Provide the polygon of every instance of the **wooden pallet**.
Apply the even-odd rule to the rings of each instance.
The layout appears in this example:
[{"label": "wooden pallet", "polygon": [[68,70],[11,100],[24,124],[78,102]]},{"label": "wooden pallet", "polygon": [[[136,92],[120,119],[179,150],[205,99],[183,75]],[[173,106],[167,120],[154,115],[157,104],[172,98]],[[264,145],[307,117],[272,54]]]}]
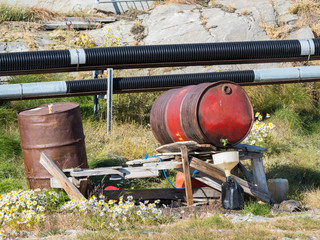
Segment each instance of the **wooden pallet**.
[{"label": "wooden pallet", "polygon": [[[187,142],[180,142],[164,145],[156,149],[158,152],[157,157],[152,157],[144,159],[139,159],[126,162],[130,167],[124,167],[120,166],[91,169],[65,169],[61,173],[67,178],[61,181],[62,178],[51,173],[45,165],[47,169],[53,176],[51,186],[64,188],[68,194],[69,194],[65,187],[65,183],[66,179],[71,182],[78,182],[82,179],[86,179],[91,176],[96,176],[109,175],[113,180],[124,179],[129,179],[151,177],[159,177],[159,170],[174,169],[183,169],[185,180],[185,193],[188,206],[193,204],[194,193],[191,184],[191,169],[197,169],[201,173],[194,178],[206,184],[217,191],[221,191],[221,183],[225,181],[225,173],[214,166],[212,161],[212,155],[216,153],[227,151],[239,151],[240,161],[250,159],[251,161],[253,173],[251,174],[244,166],[241,162],[238,165],[239,170],[243,173],[246,179],[244,180],[233,174],[232,176],[243,188],[245,192],[265,202],[272,201],[270,192],[268,190],[263,164],[263,153],[266,149],[260,147],[242,144],[229,148],[217,148],[209,144],[199,144],[193,141]],[[49,158],[42,154],[41,158]]]}]

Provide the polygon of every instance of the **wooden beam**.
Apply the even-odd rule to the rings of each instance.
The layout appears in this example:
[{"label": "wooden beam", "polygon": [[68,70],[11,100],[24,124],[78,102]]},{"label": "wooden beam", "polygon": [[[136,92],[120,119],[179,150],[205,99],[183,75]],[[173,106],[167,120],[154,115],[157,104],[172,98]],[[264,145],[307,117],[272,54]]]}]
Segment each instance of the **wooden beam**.
[{"label": "wooden beam", "polygon": [[202,146],[198,143],[194,141],[185,141],[181,142],[176,142],[169,144],[163,145],[157,148],[156,149],[157,152],[162,153],[179,152],[180,148],[184,146],[185,147],[186,147],[188,151],[196,150],[197,149],[201,147]]},{"label": "wooden beam", "polygon": [[182,142],[177,142],[164,145],[161,146],[156,149],[157,152],[162,153],[179,152],[181,146],[186,146],[189,152],[194,150],[203,151],[216,151],[217,149],[216,147],[210,144],[200,144],[194,141],[184,141]]},{"label": "wooden beam", "polygon": [[186,195],[187,203],[188,206],[193,205],[192,186],[191,181],[191,177],[189,165],[189,161],[188,150],[187,146],[180,146],[182,158],[182,164],[184,176],[185,182],[185,191]]},{"label": "wooden beam", "polygon": [[[125,198],[128,196],[132,196],[134,200],[155,200],[159,199],[164,200],[172,200],[185,199],[185,189],[165,188],[160,189],[137,189],[115,190],[107,190],[103,191],[103,195],[109,199],[119,199],[120,196],[123,196]],[[220,198],[220,193],[210,187],[203,187],[199,188],[192,188],[193,198],[213,198],[217,199]]]},{"label": "wooden beam", "polygon": [[[107,168],[86,169],[86,170],[70,172],[70,176],[75,177],[99,176],[106,175],[118,175],[125,179],[141,178],[152,177],[157,177],[159,174],[158,170],[155,166],[154,168],[150,167],[135,167],[119,168],[115,169],[111,167],[105,167]],[[181,167],[181,162],[180,165]]]},{"label": "wooden beam", "polygon": [[204,183],[210,187],[211,187],[216,190],[220,192],[221,192],[221,186],[222,182],[218,180],[214,180],[206,176],[197,176],[193,178],[195,179],[203,183]]},{"label": "wooden beam", "polygon": [[154,170],[159,170],[174,169],[181,168],[182,166],[182,162],[178,161],[168,161],[164,162],[154,163],[149,163],[143,164],[144,169],[145,168],[148,168]]},{"label": "wooden beam", "polygon": [[238,165],[238,166],[241,172],[242,172],[249,182],[254,183],[254,178],[253,176],[240,161]]},{"label": "wooden beam", "polygon": [[[207,174],[215,179],[219,180],[224,182],[226,178],[224,172],[218,169],[212,164],[207,163],[201,160],[194,157],[192,157],[190,164],[191,167],[196,169],[203,173]],[[251,195],[256,197],[265,202],[270,202],[271,200],[271,196],[270,192],[256,185],[254,185],[236,176],[232,175],[230,176],[237,181],[243,188],[245,192]]]},{"label": "wooden beam", "polygon": [[235,145],[234,148],[239,149],[241,149],[245,151],[252,152],[264,152],[268,150],[265,148],[253,145],[243,144],[237,144],[239,145]]},{"label": "wooden beam", "polygon": [[49,157],[43,152],[42,153],[40,157],[40,162],[51,175],[58,181],[61,186],[66,192],[70,198],[71,199],[80,199],[85,198],[81,193],[69,180],[65,175]]},{"label": "wooden beam", "polygon": [[254,158],[258,158],[263,157],[263,153],[257,152],[239,152],[239,159],[241,160],[245,160]]},{"label": "wooden beam", "polygon": [[[145,163],[158,162],[160,161],[159,157],[149,157],[145,159],[139,159],[128,161],[125,163],[130,166],[135,165],[141,165]],[[175,157],[170,157],[170,156],[168,157],[161,157],[161,160],[165,160],[174,158]]]},{"label": "wooden beam", "polygon": [[256,184],[260,187],[267,191],[268,191],[267,183],[266,178],[265,172],[263,164],[263,160],[262,157],[260,158],[255,158],[251,160],[251,163],[254,180],[255,184]]}]

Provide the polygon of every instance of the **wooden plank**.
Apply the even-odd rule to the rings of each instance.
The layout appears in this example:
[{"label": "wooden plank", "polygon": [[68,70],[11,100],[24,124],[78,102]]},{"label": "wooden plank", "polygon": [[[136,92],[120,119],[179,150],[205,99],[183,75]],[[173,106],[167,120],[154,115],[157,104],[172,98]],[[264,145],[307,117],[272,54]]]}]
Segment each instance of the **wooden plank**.
[{"label": "wooden plank", "polygon": [[249,172],[241,162],[239,162],[238,166],[241,172],[242,172],[249,182],[254,183],[254,179],[253,175]]},{"label": "wooden plank", "polygon": [[[53,188],[62,188],[61,184],[59,182],[56,178],[52,177],[51,179],[50,177],[50,187]],[[80,181],[76,179],[73,177],[68,177],[69,181],[75,186],[78,188],[80,187]]]},{"label": "wooden plank", "polygon": [[46,30],[50,30],[61,29],[66,30],[72,28],[70,29],[83,30],[87,30],[100,28],[103,26],[99,23],[95,22],[82,22],[78,21],[76,22],[72,22],[66,21],[68,22],[63,22],[47,23],[43,25],[44,29]]},{"label": "wooden plank", "polygon": [[255,158],[251,160],[251,163],[254,180],[254,183],[265,190],[268,191],[267,183],[266,178],[265,172],[263,164],[263,158]]},{"label": "wooden plank", "polygon": [[113,169],[112,167],[108,167],[106,168],[88,169],[80,171],[70,172],[70,176],[77,177],[97,176],[110,175],[118,175],[124,178],[125,179],[142,178],[151,177],[156,177],[159,175],[158,171],[156,167],[152,168],[144,167],[133,167],[121,168]]},{"label": "wooden plank", "polygon": [[130,179],[138,177],[154,176],[158,176],[157,172],[160,170],[173,169],[181,168],[183,164],[179,161],[164,161],[166,162],[150,163],[146,163],[142,166],[134,167],[118,167],[115,169],[112,167],[101,168],[91,169],[84,169],[80,171],[79,170],[75,171],[70,171],[70,176],[75,177],[99,176],[106,175],[119,175],[125,178],[126,179]]},{"label": "wooden plank", "polygon": [[69,180],[64,174],[50,158],[43,152],[42,153],[40,157],[40,162],[51,175],[55,177],[55,179],[59,182],[62,187],[66,192],[70,198],[71,199],[84,199],[84,197],[81,193]]},{"label": "wooden plank", "polygon": [[241,160],[245,160],[255,158],[263,157],[263,153],[255,152],[249,152],[243,151],[245,152],[239,152],[239,159]]},{"label": "wooden plank", "polygon": [[216,180],[214,180],[206,176],[197,176],[193,178],[195,179],[203,183],[204,183],[210,187],[211,187],[216,190],[220,192],[221,192],[221,187],[222,181]]},{"label": "wooden plank", "polygon": [[[164,200],[176,200],[185,198],[185,189],[166,188],[161,189],[135,189],[117,190],[113,190],[103,191],[103,195],[109,199],[119,199],[120,196],[123,196],[125,198],[128,196],[132,196],[134,200],[155,200],[159,199]],[[216,198],[216,199],[220,197],[220,193],[210,187],[204,187],[200,188],[192,188],[193,197],[198,198]]]},{"label": "wooden plank", "polygon": [[265,148],[253,145],[243,144],[237,144],[239,145],[235,145],[234,148],[239,149],[241,149],[245,151],[252,152],[261,152],[259,153],[264,152],[268,150]]},{"label": "wooden plank", "polygon": [[66,17],[63,19],[64,21],[79,22],[91,22],[104,23],[108,23],[115,22],[116,21],[115,17],[111,17],[113,16],[109,17]]},{"label": "wooden plank", "polygon": [[[189,151],[189,155],[207,155],[217,153],[217,151]],[[173,157],[179,155],[181,155],[181,152],[168,152],[166,153],[158,153],[157,156],[161,156],[161,158],[165,157],[165,156],[169,157],[169,156]]]},{"label": "wooden plank", "polygon": [[[192,157],[190,164],[191,167],[196,169],[216,179],[224,182],[226,178],[224,172],[214,167],[214,165],[205,162],[201,160],[194,157]],[[265,202],[270,202],[271,198],[271,196],[270,192],[265,190],[265,189],[258,186],[250,183],[240,178],[233,175],[230,176],[237,181],[243,188],[245,192],[251,195],[256,197]]]},{"label": "wooden plank", "polygon": [[182,162],[178,161],[165,161],[167,162],[151,163],[147,163],[143,164],[143,167],[149,168],[153,170],[159,170],[174,169],[181,168],[182,166]]},{"label": "wooden plank", "polygon": [[[159,157],[150,157],[146,159],[142,158],[143,159],[130,160],[132,161],[127,161],[126,164],[130,166],[137,165],[141,165],[145,163],[155,162],[159,162],[160,161]],[[160,158],[162,159],[160,160],[167,160],[172,159],[175,157],[168,156],[164,156]]]},{"label": "wooden plank", "polygon": [[181,147],[184,146],[186,147],[188,151],[196,150],[197,149],[201,147],[202,146],[194,141],[184,141],[182,142],[177,142],[169,144],[163,145],[157,148],[156,149],[157,152],[162,153],[179,152]]},{"label": "wooden plank", "polygon": [[188,150],[187,146],[181,146],[182,162],[183,171],[184,175],[185,190],[187,203],[188,206],[193,205],[192,186],[191,181],[191,177],[189,165],[189,161]]}]

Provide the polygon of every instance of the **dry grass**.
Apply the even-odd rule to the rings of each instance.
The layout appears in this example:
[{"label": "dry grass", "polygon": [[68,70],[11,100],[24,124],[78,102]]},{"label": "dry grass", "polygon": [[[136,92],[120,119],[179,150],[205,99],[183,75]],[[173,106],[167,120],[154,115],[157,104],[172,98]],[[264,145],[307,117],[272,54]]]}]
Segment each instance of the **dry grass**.
[{"label": "dry grass", "polygon": [[110,154],[114,154],[131,160],[144,157],[147,153],[150,157],[155,153],[154,150],[157,145],[157,142],[154,137],[149,127],[147,127],[137,124],[124,123],[122,124],[113,123],[112,134],[107,134],[106,130],[107,126],[106,122],[101,121],[97,123],[91,122],[84,122],[84,129],[86,137],[86,145],[88,157],[90,160],[105,158]]},{"label": "dry grass", "polygon": [[312,30],[316,37],[320,37],[320,26],[319,28],[320,21],[320,17],[319,19],[320,13],[320,4],[318,0],[294,0],[294,4],[290,9],[289,7],[289,12],[293,14],[296,14],[301,17],[295,26],[299,28],[303,26],[307,26],[311,27]]},{"label": "dry grass", "polygon": [[290,219],[287,218],[263,223],[247,222],[232,224],[227,218],[223,217],[214,216],[209,218],[199,219],[182,220],[169,224],[157,226],[152,226],[144,225],[139,228],[134,228],[131,230],[116,232],[119,234],[115,235],[116,231],[105,230],[80,236],[78,237],[81,239],[92,239],[93,237],[96,239],[117,239],[121,238],[130,239],[149,239],[153,240],[164,239],[181,239],[185,240],[190,239],[259,239],[280,239],[286,237],[307,239],[309,236],[316,237],[319,229],[319,221],[306,218],[298,218],[298,217]]},{"label": "dry grass", "polygon": [[61,19],[62,17],[62,15],[60,13],[50,10],[46,8],[40,8],[32,7],[31,6],[30,11],[33,17],[36,21],[48,21],[57,19]]},{"label": "dry grass", "polygon": [[13,42],[19,39],[22,39],[27,40],[28,35],[29,36],[33,38],[37,37],[38,36],[38,32],[41,27],[42,26],[38,23],[34,23],[16,22],[2,22],[0,26],[0,41],[5,42]]},{"label": "dry grass", "polygon": [[248,9],[244,8],[243,10],[242,8],[240,15],[248,16],[247,15],[249,14]]},{"label": "dry grass", "polygon": [[276,26],[272,25],[268,25],[265,23],[261,23],[260,25],[262,29],[264,29],[266,33],[271,39],[278,40],[282,40],[287,38],[289,34],[292,29],[292,28],[289,27],[283,24],[277,25]]},{"label": "dry grass", "polygon": [[168,4],[195,4],[200,1],[194,0],[166,0],[165,3]]},{"label": "dry grass", "polygon": [[[185,240],[190,239],[264,239],[298,238],[305,239],[310,238],[315,239],[320,228],[319,219],[313,219],[303,216],[290,217],[286,216],[278,216],[266,222],[255,222],[245,221],[238,223],[231,223],[230,216],[221,215],[214,215],[210,217],[198,218],[200,217],[183,220],[169,221],[167,223],[159,225],[154,225],[146,223],[138,223],[121,230],[121,225],[118,231],[109,228],[101,229],[99,219],[89,213],[85,215],[71,214],[52,213],[48,215],[44,224],[37,225],[31,229],[25,229],[31,231],[39,237],[48,237],[51,239],[60,239],[64,238],[73,239],[146,239],[156,240],[165,239],[181,239]],[[77,236],[71,235],[66,235],[64,232],[69,229],[76,229],[81,231]],[[83,229],[94,231],[90,233],[80,233]]]},{"label": "dry grass", "polygon": [[318,188],[314,189],[305,191],[302,195],[303,195],[303,201],[307,206],[316,208],[320,208],[320,188]]}]

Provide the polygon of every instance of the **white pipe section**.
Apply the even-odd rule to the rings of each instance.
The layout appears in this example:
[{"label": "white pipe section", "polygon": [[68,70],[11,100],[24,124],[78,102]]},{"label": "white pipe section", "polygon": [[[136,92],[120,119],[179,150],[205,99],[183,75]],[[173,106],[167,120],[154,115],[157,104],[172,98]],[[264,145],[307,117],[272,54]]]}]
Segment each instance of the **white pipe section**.
[{"label": "white pipe section", "polygon": [[29,96],[37,96],[63,94],[67,93],[67,89],[66,82],[64,81],[55,81],[53,82],[45,82],[31,83],[13,84],[1,85],[0,88],[0,98],[21,98]]},{"label": "white pipe section", "polygon": [[301,39],[299,40],[301,47],[301,56],[310,56],[315,54],[315,45],[313,39]]},{"label": "white pipe section", "polygon": [[79,66],[79,64],[85,64],[86,62],[86,55],[84,49],[70,49],[69,52],[70,52],[70,56],[71,60],[70,64]]},{"label": "white pipe section", "polygon": [[310,66],[306,67],[301,67],[283,68],[269,69],[253,70],[254,72],[255,77],[254,82],[278,81],[285,80],[295,80],[299,81],[300,80],[311,79],[320,78],[320,66]]}]

